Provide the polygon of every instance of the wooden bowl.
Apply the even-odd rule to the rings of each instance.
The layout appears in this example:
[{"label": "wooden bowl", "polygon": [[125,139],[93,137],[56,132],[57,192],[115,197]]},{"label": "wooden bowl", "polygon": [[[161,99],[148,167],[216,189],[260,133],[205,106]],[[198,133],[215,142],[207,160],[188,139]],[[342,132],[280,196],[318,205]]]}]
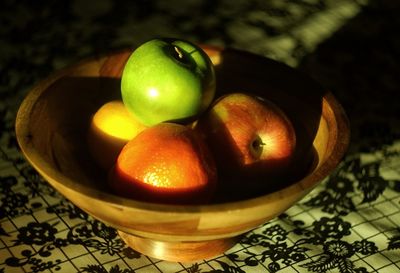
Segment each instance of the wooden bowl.
[{"label": "wooden bowl", "polygon": [[[94,163],[87,147],[86,136],[91,117],[101,105],[111,100],[120,98],[119,88],[121,71],[131,51],[125,50],[94,59],[87,60],[54,74],[37,85],[28,95],[21,105],[16,120],[16,135],[23,153],[35,169],[57,190],[77,206],[95,218],[117,229],[122,237],[129,246],[149,256],[172,261],[192,261],[213,257],[224,252],[235,244],[240,236],[282,213],[308,193],[336,167],[347,149],[349,138],[349,124],[343,109],[332,94],[298,71],[280,63],[250,53],[229,49],[220,49],[204,46],[215,65],[217,76],[217,96],[228,92],[243,91],[259,94],[275,102],[286,112],[294,124],[298,140],[297,159],[293,167],[292,179],[271,187],[272,191],[252,196],[237,197],[205,205],[167,205],[136,201],[113,195],[106,186],[107,173]],[[311,165],[305,165],[307,158],[311,160]]]}]

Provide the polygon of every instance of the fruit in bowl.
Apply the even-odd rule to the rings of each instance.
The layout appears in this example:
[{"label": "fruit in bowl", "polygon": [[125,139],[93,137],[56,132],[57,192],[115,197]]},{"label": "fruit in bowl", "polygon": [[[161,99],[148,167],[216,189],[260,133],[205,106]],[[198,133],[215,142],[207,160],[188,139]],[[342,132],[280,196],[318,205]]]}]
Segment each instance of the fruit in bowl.
[{"label": "fruit in bowl", "polygon": [[[169,39],[155,39],[147,42],[137,48],[129,57],[124,67],[121,82],[121,94],[125,106],[134,116],[148,125],[154,126],[146,136],[133,141],[121,153],[111,175],[110,184],[116,193],[123,196],[157,202],[177,203],[204,202],[205,198],[192,198],[192,194],[200,196],[198,187],[179,189],[185,184],[193,184],[196,174],[187,175],[186,168],[176,168],[177,161],[184,160],[178,155],[185,150],[175,142],[176,147],[163,143],[168,127],[172,132],[177,129],[171,126],[171,122],[190,119],[196,130],[189,133],[204,135],[207,143],[200,146],[209,146],[217,162],[218,171],[223,174],[218,182],[219,186],[243,191],[243,186],[239,181],[243,180],[252,181],[246,183],[246,190],[263,186],[284,173],[287,169],[294,154],[296,138],[294,129],[289,119],[277,105],[261,97],[243,93],[230,93],[220,98],[209,108],[213,101],[215,89],[214,67],[208,55],[200,48],[186,41]],[[171,161],[173,158],[174,163],[158,169],[157,182],[149,182],[147,177],[155,177],[149,173],[157,167],[150,168],[151,165],[157,166]],[[203,149],[194,150],[189,161],[204,159]],[[167,158],[153,158],[163,152],[170,156]],[[169,126],[155,126],[167,121]],[[147,147],[149,143],[158,143],[152,148]],[[163,184],[162,179],[170,181]],[[205,166],[211,163],[203,162]],[[208,171],[201,171],[208,175]],[[149,165],[144,167],[143,162]],[[191,165],[191,168],[200,169]],[[211,191],[207,190],[207,196]],[[139,154],[141,159],[137,159]]]},{"label": "fruit in bowl", "polygon": [[[115,98],[113,94],[120,92],[118,79],[101,72],[112,71],[113,75],[120,75],[114,68],[127,61],[128,54],[113,53],[100,58],[94,58],[77,64],[58,72],[39,84],[30,92],[21,105],[16,120],[16,137],[23,153],[35,169],[58,191],[78,207],[97,219],[117,229],[124,240],[134,249],[149,256],[172,261],[194,261],[219,255],[234,245],[243,234],[274,218],[301,199],[332,172],[343,156],[349,142],[349,123],[343,109],[333,94],[308,77],[294,69],[264,57],[237,50],[216,48],[205,46],[203,48],[211,58],[220,62],[214,68],[219,83],[217,94],[221,95],[233,90],[256,91],[257,95],[270,98],[287,113],[297,131],[296,145],[299,151],[314,149],[314,162],[308,169],[289,184],[271,192],[261,192],[256,196],[245,197],[224,203],[211,203],[198,205],[176,205],[144,202],[112,194],[106,184],[107,180],[100,167],[94,163],[84,139],[93,113],[106,102]],[[277,90],[272,95],[267,90]]]},{"label": "fruit in bowl", "polygon": [[104,169],[107,170],[113,166],[122,148],[127,142],[135,137],[139,133],[147,127],[141,123],[132,115],[128,112],[122,101],[114,100],[103,104],[96,112],[91,119],[87,137],[88,139],[87,143],[94,160]]},{"label": "fruit in bowl", "polygon": [[265,188],[270,183],[274,183],[273,179],[283,176],[290,166],[296,148],[296,135],[292,123],[283,111],[274,103],[259,96],[237,92],[225,95],[218,99],[209,111],[201,117],[197,124],[196,128],[204,137],[216,159],[218,169],[232,186],[233,182],[240,183],[242,188]]},{"label": "fruit in bowl", "polygon": [[208,107],[214,97],[216,81],[213,66],[210,59],[204,51],[198,46],[186,41],[175,39],[153,39],[141,45],[131,54],[124,67],[121,80],[122,99],[127,108],[144,124],[149,126],[166,121],[172,121],[187,120],[196,117]]},{"label": "fruit in bowl", "polygon": [[110,187],[119,195],[137,200],[159,203],[188,204],[198,204],[207,203],[213,194],[217,180],[217,172],[213,157],[202,139],[190,128],[183,125],[172,123],[160,123],[144,130],[124,146],[110,175]]}]

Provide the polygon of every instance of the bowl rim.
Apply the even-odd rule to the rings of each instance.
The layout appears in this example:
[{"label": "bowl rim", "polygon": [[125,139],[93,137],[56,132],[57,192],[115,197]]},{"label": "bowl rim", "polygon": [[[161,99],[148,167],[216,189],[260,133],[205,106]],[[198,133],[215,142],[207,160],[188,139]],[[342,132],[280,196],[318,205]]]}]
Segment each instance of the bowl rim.
[{"label": "bowl rim", "polygon": [[[50,165],[31,144],[29,134],[29,128],[30,114],[34,108],[36,102],[45,91],[57,80],[72,73],[75,69],[91,63],[97,62],[101,63],[108,56],[120,53],[128,49],[109,51],[105,56],[88,57],[78,62],[54,72],[46,78],[36,83],[23,100],[17,112],[15,123],[15,129],[17,142],[24,156],[31,165],[52,187],[54,182],[73,191],[97,199],[101,195],[102,201],[110,204],[116,207],[120,207],[159,212],[194,214],[209,212],[224,212],[249,208],[253,208],[257,206],[266,204],[280,196],[288,197],[294,195],[298,189],[311,191],[315,186],[333,171],[343,158],[347,150],[350,140],[350,127],[348,118],[342,106],[330,91],[326,90],[322,99],[322,103],[326,104],[332,112],[336,122],[335,148],[327,159],[317,169],[312,172],[313,176],[312,179],[309,174],[298,181],[291,184],[276,191],[247,199],[217,203],[193,205],[166,204],[141,201],[122,197],[93,188],[76,182],[51,167]],[[203,48],[220,51],[228,49],[239,54],[245,54],[258,58],[263,58],[277,65],[282,65],[296,73],[301,73],[306,76],[307,75],[298,70],[278,61],[259,55],[238,49],[226,48],[205,45],[201,45]],[[316,82],[310,77],[306,77],[310,80]],[[62,183],[57,180],[62,179]]]}]

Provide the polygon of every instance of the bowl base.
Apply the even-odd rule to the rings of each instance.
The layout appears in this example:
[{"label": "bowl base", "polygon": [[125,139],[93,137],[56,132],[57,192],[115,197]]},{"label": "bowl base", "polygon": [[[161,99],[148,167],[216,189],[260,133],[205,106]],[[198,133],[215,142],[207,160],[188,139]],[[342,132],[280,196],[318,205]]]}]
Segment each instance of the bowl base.
[{"label": "bowl base", "polygon": [[160,241],[141,237],[133,235],[120,231],[118,231],[119,235],[128,246],[137,251],[147,256],[163,260],[177,262],[192,262],[215,257],[223,253],[235,245],[240,240],[240,236],[236,237],[205,241],[177,242]]}]

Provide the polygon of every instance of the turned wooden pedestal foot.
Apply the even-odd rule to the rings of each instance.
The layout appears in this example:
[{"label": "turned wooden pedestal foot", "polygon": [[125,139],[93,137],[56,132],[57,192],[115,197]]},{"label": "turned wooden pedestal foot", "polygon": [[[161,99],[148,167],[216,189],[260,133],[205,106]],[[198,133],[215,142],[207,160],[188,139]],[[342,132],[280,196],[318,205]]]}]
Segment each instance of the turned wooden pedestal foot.
[{"label": "turned wooden pedestal foot", "polygon": [[215,257],[223,253],[235,245],[239,241],[239,237],[220,239],[216,240],[192,242],[175,242],[159,241],[140,237],[120,231],[118,231],[120,236],[128,246],[137,251],[148,256],[167,261],[182,262],[192,262]]}]

